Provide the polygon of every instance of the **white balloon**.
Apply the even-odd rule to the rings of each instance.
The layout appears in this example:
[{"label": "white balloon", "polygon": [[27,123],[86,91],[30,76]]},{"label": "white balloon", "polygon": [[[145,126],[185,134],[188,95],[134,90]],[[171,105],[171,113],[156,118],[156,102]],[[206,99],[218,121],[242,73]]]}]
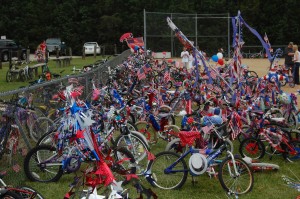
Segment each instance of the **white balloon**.
[{"label": "white balloon", "polygon": [[217,55],[218,59],[222,59],[223,58],[223,54],[219,52],[218,54],[217,52]]}]

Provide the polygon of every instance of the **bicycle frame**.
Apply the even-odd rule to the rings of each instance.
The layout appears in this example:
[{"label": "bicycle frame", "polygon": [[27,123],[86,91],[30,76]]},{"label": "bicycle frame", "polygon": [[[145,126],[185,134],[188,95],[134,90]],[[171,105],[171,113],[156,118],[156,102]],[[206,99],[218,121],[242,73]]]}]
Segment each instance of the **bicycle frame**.
[{"label": "bicycle frame", "polygon": [[11,191],[13,192],[27,194],[25,195],[30,196],[29,199],[34,198],[36,197],[37,193],[33,191],[30,191],[26,189],[16,188],[9,186],[5,183],[1,177],[0,178],[0,184],[2,184],[2,186],[0,186],[0,198],[1,196],[2,191],[3,193],[7,191]]}]

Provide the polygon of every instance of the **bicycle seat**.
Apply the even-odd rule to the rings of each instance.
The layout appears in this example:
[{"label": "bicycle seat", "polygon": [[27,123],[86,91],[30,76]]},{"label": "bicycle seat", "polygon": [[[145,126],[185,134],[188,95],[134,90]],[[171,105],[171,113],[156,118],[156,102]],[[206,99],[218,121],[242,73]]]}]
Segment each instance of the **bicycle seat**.
[{"label": "bicycle seat", "polygon": [[173,85],[175,85],[175,87],[181,87],[182,83],[183,82],[177,82]]},{"label": "bicycle seat", "polygon": [[170,94],[174,94],[176,92],[173,90],[167,90],[166,92]]},{"label": "bicycle seat", "polygon": [[165,118],[171,116],[169,115],[173,115],[170,113],[160,113],[156,116],[161,119],[161,118]]},{"label": "bicycle seat", "polygon": [[285,121],[285,118],[270,118],[271,121],[278,122],[280,123]]},{"label": "bicycle seat", "polygon": [[198,139],[196,138],[201,138],[200,133],[201,132],[195,131],[180,131],[178,134],[182,146],[189,145],[189,146],[193,145],[194,140]]}]

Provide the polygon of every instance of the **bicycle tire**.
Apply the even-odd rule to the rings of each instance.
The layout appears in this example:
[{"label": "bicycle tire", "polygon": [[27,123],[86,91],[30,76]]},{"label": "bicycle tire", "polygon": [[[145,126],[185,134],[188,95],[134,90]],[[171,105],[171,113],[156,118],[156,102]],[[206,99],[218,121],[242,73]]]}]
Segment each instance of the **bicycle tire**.
[{"label": "bicycle tire", "polygon": [[170,102],[169,105],[172,109],[175,115],[177,116],[180,112],[180,111],[185,110],[185,105],[184,100],[177,97],[173,98]]},{"label": "bicycle tire", "polygon": [[283,116],[285,119],[287,124],[291,127],[298,128],[298,118],[295,114],[294,112],[290,112],[289,115],[286,111],[283,115]]},{"label": "bicycle tire", "polygon": [[22,192],[19,192],[19,194],[20,194],[22,198],[27,199],[25,198],[36,199],[44,199],[45,197],[40,193],[38,191],[31,187],[26,185],[26,186],[21,185],[16,188],[24,190],[28,191],[37,193],[36,194],[36,196],[32,198],[31,197],[31,193],[30,195]]},{"label": "bicycle tire", "polygon": [[173,86],[173,82],[172,81],[168,81],[166,84],[166,88],[169,89],[171,89]]},{"label": "bicycle tire", "polygon": [[32,68],[28,68],[28,77],[31,81],[32,80],[34,76],[33,71],[33,69]]},{"label": "bicycle tire", "polygon": [[7,198],[12,199],[23,199],[20,195],[12,191],[8,191],[6,192],[2,195],[0,195],[0,198],[4,198],[3,199]]},{"label": "bicycle tire", "polygon": [[169,142],[168,143],[165,148],[165,151],[169,151],[173,152],[177,154],[182,154],[186,152],[187,148],[187,147],[181,145],[181,143],[180,138],[176,138],[174,139]]},{"label": "bicycle tire", "polygon": [[51,131],[47,133],[42,136],[38,141],[36,145],[36,146],[43,145],[52,145],[50,146],[56,147],[55,138],[56,131]]},{"label": "bicycle tire", "polygon": [[300,141],[298,140],[293,140],[289,142],[289,145],[292,146],[297,153],[295,154],[290,154],[289,147],[285,145],[284,145],[281,147],[287,151],[283,153],[282,154],[283,158],[290,162],[294,162],[295,160],[299,160],[300,158]]},{"label": "bicycle tire", "polygon": [[39,139],[45,134],[50,131],[54,130],[56,127],[54,121],[47,117],[39,117],[29,126],[29,130],[30,136],[34,142],[38,142]]},{"label": "bicycle tire", "polygon": [[[42,157],[44,160],[43,152],[44,150],[46,154],[48,152],[50,153],[45,155],[45,159],[46,159],[55,155],[52,153],[56,151],[55,147],[44,145],[39,145],[41,146],[37,146],[29,151],[29,152],[26,156],[24,162],[24,170],[25,174],[29,180],[33,181],[44,182],[54,182],[59,180],[63,174],[62,166],[57,165],[57,167],[49,167],[48,169],[46,164],[41,164],[42,160]],[[42,177],[46,177],[43,180]],[[31,161],[33,162],[31,165]],[[40,172],[40,174],[37,173]],[[53,176],[50,175],[53,174]]]},{"label": "bicycle tire", "polygon": [[11,132],[7,129],[9,128],[8,125],[5,125],[1,127],[0,132],[0,159],[1,159],[3,154],[4,154],[6,148],[7,142],[9,136],[8,132]]},{"label": "bicycle tire", "polygon": [[[126,175],[129,174],[136,174],[136,170],[135,159],[133,155],[130,151],[123,147],[122,147],[114,150],[114,156],[116,159],[115,164],[114,164],[110,167],[111,171],[115,173],[114,177],[116,178],[116,181],[122,180],[123,181],[122,186],[125,185],[127,185],[130,181],[131,180],[127,180]],[[123,178],[122,179],[118,179],[118,177],[120,174]],[[123,164],[125,163],[126,165]]]},{"label": "bicycle tire", "polygon": [[11,82],[13,78],[12,76],[14,75],[8,70],[6,74],[6,82]]},{"label": "bicycle tire", "polygon": [[239,149],[239,153],[240,153],[242,157],[249,157],[252,159],[260,159],[264,157],[265,153],[265,147],[263,143],[263,142],[258,139],[251,137],[244,139],[240,144]]},{"label": "bicycle tire", "polygon": [[138,132],[132,131],[130,133],[130,140],[125,138],[126,135],[120,135],[115,139],[114,146],[116,148],[124,147],[132,153],[137,163],[138,163],[137,168],[137,175],[139,175],[143,174],[147,167],[148,163],[149,162],[147,157],[148,153],[150,150],[150,148],[148,144],[145,140],[147,138],[142,138],[143,135]]},{"label": "bicycle tire", "polygon": [[26,79],[26,77],[24,69],[21,69],[19,72],[19,77],[20,81],[24,82]]},{"label": "bicycle tire", "polygon": [[[218,177],[221,185],[223,189],[227,192],[234,194],[238,194],[239,195],[247,193],[252,190],[253,186],[254,179],[253,174],[250,168],[246,162],[240,158],[235,157],[237,158],[234,159],[236,164],[235,164],[237,168],[238,174],[233,176],[234,172],[233,163],[231,157],[229,157],[224,160],[221,163],[219,167]],[[247,185],[245,186],[241,186],[237,183],[243,183]],[[231,184],[230,185],[232,179],[233,183]],[[245,187],[245,189],[242,188]]]},{"label": "bicycle tire", "polygon": [[[165,152],[158,153],[156,156],[155,160],[151,161],[149,165],[149,171],[151,171],[151,175],[153,180],[151,184],[156,187],[167,190],[178,189],[182,187],[186,181],[188,173],[188,167],[184,159],[177,160],[180,158],[180,155],[170,151],[163,151]],[[179,170],[183,172],[177,172],[181,174],[179,175],[174,174],[176,173],[171,173],[171,175],[170,175],[165,172],[165,168],[166,168],[175,162],[176,160],[178,164],[175,164],[176,168],[176,170]]]}]

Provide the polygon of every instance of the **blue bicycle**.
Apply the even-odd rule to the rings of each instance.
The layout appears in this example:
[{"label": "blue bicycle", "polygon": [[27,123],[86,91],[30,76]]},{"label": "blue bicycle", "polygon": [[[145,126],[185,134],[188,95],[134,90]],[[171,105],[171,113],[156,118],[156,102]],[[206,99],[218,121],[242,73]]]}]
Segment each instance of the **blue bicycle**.
[{"label": "blue bicycle", "polygon": [[[201,136],[200,132],[180,132],[179,135],[182,144],[187,143],[187,137],[189,141],[188,145],[190,145],[188,150],[181,155],[170,151],[165,151],[157,154],[155,159],[149,163],[148,169],[146,173],[146,179],[154,186],[163,189],[178,189],[183,186],[187,178],[189,172],[193,177],[198,176],[206,172],[212,173],[215,166],[219,165],[218,173],[213,171],[214,176],[218,176],[221,186],[230,194],[244,194],[252,190],[254,180],[253,175],[251,170],[245,161],[238,157],[235,157],[231,152],[228,146],[233,146],[228,139],[224,138],[217,132],[217,128],[213,129],[218,137],[224,141],[222,145],[217,149],[197,149],[192,147],[192,143],[199,137],[201,141]],[[223,151],[227,151],[227,156],[224,160],[220,161],[216,159]],[[184,159],[189,155],[190,154],[189,162],[189,167]]]}]

